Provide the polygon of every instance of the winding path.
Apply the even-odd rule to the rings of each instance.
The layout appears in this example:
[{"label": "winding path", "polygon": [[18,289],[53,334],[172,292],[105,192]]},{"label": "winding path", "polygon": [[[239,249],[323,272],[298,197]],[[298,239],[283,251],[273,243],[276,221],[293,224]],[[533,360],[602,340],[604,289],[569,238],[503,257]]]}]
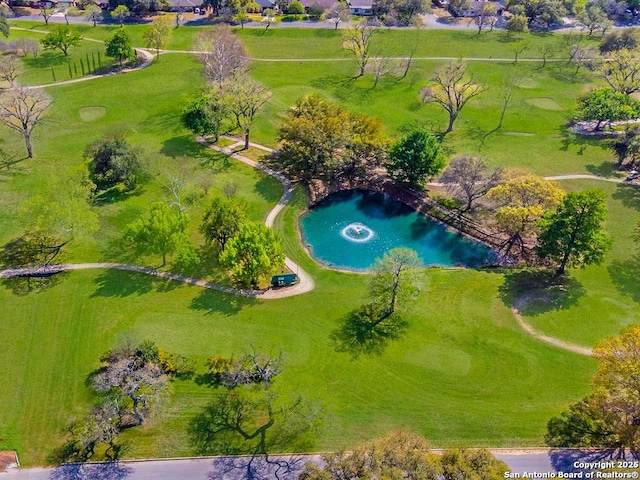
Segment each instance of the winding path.
[{"label": "winding path", "polygon": [[[285,263],[290,270],[298,275],[299,281],[296,285],[284,288],[262,290],[236,289],[204,280],[168,272],[161,271],[151,268],[111,262],[84,263],[56,265],[45,267],[7,269],[0,271],[0,278],[9,278],[22,276],[51,275],[66,271],[97,269],[111,269],[127,271],[145,274],[176,281],[229,294],[269,300],[299,295],[315,289],[315,283],[312,277],[298,265],[286,256]],[[223,148],[209,144],[203,137],[197,137],[198,142],[276,178],[282,183],[284,191],[280,199],[267,215],[265,223],[268,227],[272,227],[276,217],[285,208],[293,193],[293,186],[288,178],[258,162],[252,160],[232,151],[236,147],[244,143],[238,142]],[[270,152],[274,150],[257,144],[250,144],[255,147]]]}]

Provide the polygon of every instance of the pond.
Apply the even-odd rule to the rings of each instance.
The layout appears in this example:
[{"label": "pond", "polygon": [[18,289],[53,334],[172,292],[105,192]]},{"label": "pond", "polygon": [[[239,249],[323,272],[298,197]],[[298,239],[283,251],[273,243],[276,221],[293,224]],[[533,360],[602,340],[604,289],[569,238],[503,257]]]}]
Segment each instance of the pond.
[{"label": "pond", "polygon": [[445,226],[421,215],[402,203],[384,194],[359,190],[351,190],[333,194],[318,204],[300,220],[303,240],[316,260],[330,267],[358,271],[366,270],[387,251],[397,247],[407,247],[416,251],[425,266],[456,266],[473,268],[496,263],[497,255],[487,247],[448,230]]}]

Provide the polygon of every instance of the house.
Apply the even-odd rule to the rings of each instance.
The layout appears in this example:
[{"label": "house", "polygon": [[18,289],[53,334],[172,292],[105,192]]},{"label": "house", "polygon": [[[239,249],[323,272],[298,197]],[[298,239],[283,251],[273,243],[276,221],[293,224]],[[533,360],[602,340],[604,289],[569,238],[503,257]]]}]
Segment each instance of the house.
[{"label": "house", "polygon": [[46,9],[47,8],[57,8],[65,10],[71,7],[75,7],[77,4],[75,0],[49,0],[45,2]]},{"label": "house", "polygon": [[335,0],[300,0],[300,2],[304,7],[306,12],[308,9],[311,5],[319,5],[325,11],[327,11],[336,3]]},{"label": "house", "polygon": [[168,8],[165,10],[173,12],[194,12],[196,8],[200,8],[202,5],[202,0],[167,0]]},{"label": "house", "polygon": [[497,16],[501,16],[505,9],[505,7],[502,3],[495,1],[491,1],[471,0],[469,7],[462,11],[460,15],[455,15],[461,17],[477,17],[481,13],[483,8],[487,5],[491,5],[494,7],[494,11]]},{"label": "house", "polygon": [[369,16],[373,14],[373,0],[349,0],[349,7],[352,15],[363,16]]},{"label": "house", "polygon": [[255,2],[259,5],[260,9],[260,12],[264,12],[264,10],[268,9],[272,9],[277,10],[277,7],[274,0],[255,0]]}]

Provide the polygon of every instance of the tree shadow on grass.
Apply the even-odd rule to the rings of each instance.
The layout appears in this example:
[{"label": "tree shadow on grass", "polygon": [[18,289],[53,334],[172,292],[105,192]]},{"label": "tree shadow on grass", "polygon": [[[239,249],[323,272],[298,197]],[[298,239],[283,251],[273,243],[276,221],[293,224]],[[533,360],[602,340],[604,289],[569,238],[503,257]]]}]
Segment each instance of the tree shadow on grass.
[{"label": "tree shadow on grass", "polygon": [[613,199],[621,201],[624,206],[632,209],[640,210],[640,187],[631,185],[623,184],[618,184],[612,196]]},{"label": "tree shadow on grass", "polygon": [[45,68],[53,66],[57,66],[62,65],[68,63],[68,58],[62,52],[54,51],[42,51],[36,58],[30,57],[26,57],[22,59],[26,67],[33,68]]},{"label": "tree shadow on grass", "polygon": [[586,170],[590,173],[594,175],[605,177],[610,177],[615,175],[618,171],[614,162],[608,161],[603,161],[600,165],[590,164],[585,166]]},{"label": "tree shadow on grass", "polygon": [[63,464],[55,468],[48,478],[51,480],[123,480],[130,476],[133,472],[133,468],[116,461],[115,462],[95,463],[90,464],[82,463]]},{"label": "tree shadow on grass", "polygon": [[585,290],[581,283],[567,275],[557,277],[554,271],[525,269],[523,270],[512,270],[504,272],[504,282],[499,288],[499,295],[503,302],[510,308],[515,306],[523,315],[532,316],[539,315],[554,310],[565,310],[576,305],[581,297],[585,294]]},{"label": "tree shadow on grass", "polygon": [[255,184],[253,190],[263,199],[270,204],[274,204],[278,202],[282,194],[282,185],[279,180],[263,174]]},{"label": "tree shadow on grass", "polygon": [[68,277],[68,272],[60,272],[58,273],[46,276],[20,276],[9,278],[5,278],[1,280],[2,285],[7,289],[12,291],[13,294],[17,296],[25,296],[32,293],[40,293],[55,287]]},{"label": "tree shadow on grass", "polygon": [[191,301],[190,308],[194,310],[204,311],[208,314],[217,313],[227,316],[231,316],[235,315],[243,309],[250,307],[256,304],[257,300],[247,297],[214,291],[207,289],[203,289],[202,292]]},{"label": "tree shadow on grass", "polygon": [[205,157],[208,153],[210,149],[194,140],[193,135],[183,135],[179,136],[173,137],[164,141],[160,153],[169,157],[178,157],[186,155],[192,157]]},{"label": "tree shadow on grass", "polygon": [[381,355],[390,341],[398,338],[406,331],[408,324],[399,314],[383,315],[376,306],[368,304],[350,312],[342,321],[340,326],[331,332],[330,338],[337,352],[351,353],[353,360],[362,354],[370,355]]},{"label": "tree shadow on grass", "polygon": [[629,297],[635,302],[640,303],[640,254],[637,254],[629,259],[623,261],[619,260],[614,261],[607,267],[610,278],[617,289],[622,295]]},{"label": "tree shadow on grass", "polygon": [[97,287],[91,297],[105,297],[109,298],[118,297],[122,298],[133,295],[141,295],[155,291],[160,292],[165,292],[177,288],[180,284],[180,282],[168,279],[159,278],[148,274],[112,269],[105,269],[94,281]]},{"label": "tree shadow on grass", "polygon": [[302,456],[290,456],[273,458],[261,455],[259,456],[255,455],[247,457],[220,457],[213,460],[213,470],[206,475],[209,480],[271,480],[275,479],[282,480],[296,480],[309,459]]}]

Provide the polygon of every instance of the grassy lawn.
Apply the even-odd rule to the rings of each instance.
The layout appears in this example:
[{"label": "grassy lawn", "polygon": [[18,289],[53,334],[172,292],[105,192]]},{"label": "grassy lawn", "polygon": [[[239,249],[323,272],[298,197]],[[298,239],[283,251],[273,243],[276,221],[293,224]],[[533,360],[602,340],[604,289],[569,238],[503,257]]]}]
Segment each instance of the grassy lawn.
[{"label": "grassy lawn", "polygon": [[[0,324],[7,342],[0,342],[0,359],[8,366],[0,380],[0,448],[16,449],[25,465],[43,464],[49,451],[60,444],[68,421],[83,415],[94,399],[85,383],[103,351],[126,339],[151,339],[170,352],[195,358],[203,374],[205,357],[215,354],[238,354],[250,347],[285,356],[285,369],[278,382],[318,402],[326,416],[315,449],[347,448],[391,429],[410,428],[419,431],[437,446],[489,446],[541,445],[547,419],[587,393],[594,361],[548,346],[525,335],[518,327],[502,294],[505,274],[467,270],[426,269],[425,287],[406,312],[408,330],[378,355],[356,357],[338,351],[329,336],[365,297],[367,276],[323,270],[305,254],[298,240],[297,219],[305,207],[306,196],[298,189],[291,205],[278,217],[275,228],[283,234],[286,253],[314,276],[318,287],[310,294],[274,301],[246,300],[137,274],[113,271],[86,271],[66,274],[56,286],[39,293],[18,297],[8,288],[0,288]],[[199,65],[191,55],[165,54],[145,70],[67,86],[47,88],[54,100],[47,123],[35,131],[35,159],[25,160],[22,139],[3,129],[0,135],[8,160],[0,164],[0,245],[23,233],[28,217],[20,205],[66,166],[81,164],[85,146],[111,127],[124,124],[133,143],[144,147],[151,170],[150,178],[135,192],[101,199],[97,206],[101,229],[93,238],[70,246],[67,261],[127,260],[127,251],[121,247],[121,230],[156,201],[168,200],[162,171],[183,164],[191,173],[186,192],[193,241],[202,243],[197,228],[209,198],[233,182],[252,219],[261,220],[282,194],[280,183],[198,144],[180,122],[180,112],[186,100],[204,86]],[[596,141],[575,139],[563,133],[577,96],[596,80],[560,65],[471,62],[470,73],[489,89],[465,107],[454,133],[445,137],[446,154],[471,153],[485,155],[490,163],[523,168],[539,174],[608,173],[613,156]],[[444,112],[417,102],[420,88],[442,61],[418,60],[407,78],[399,82],[386,78],[373,90],[371,77],[353,80],[353,61],[289,62],[254,61],[251,74],[270,88],[274,96],[256,121],[252,140],[272,146],[284,113],[302,94],[319,93],[344,104],[348,109],[381,118],[389,135],[396,136],[408,125],[423,125],[439,133],[446,125]],[[530,312],[526,319],[545,333],[588,346],[638,319],[637,268],[630,232],[640,216],[638,190],[601,183],[576,181],[563,183],[567,189],[597,186],[609,192],[609,230],[616,242],[604,266],[571,273],[579,284],[575,301]],[[144,427],[127,431],[123,436],[132,442],[127,457],[193,455],[185,429],[191,418],[216,392],[194,380],[174,381],[159,413]],[[239,35],[252,56],[272,59],[349,58],[340,47],[340,34],[328,29],[243,30]],[[495,32],[476,38],[468,31],[423,31],[419,56],[488,56],[510,58],[513,39]],[[502,130],[493,132],[499,117],[502,78],[515,72],[523,79]],[[378,35],[379,48],[398,56],[409,31],[385,30]],[[188,49],[196,28],[177,28],[169,48]],[[91,38],[106,39],[119,26],[74,26]],[[213,261],[187,273],[224,282],[224,277]],[[532,47],[522,55],[535,57],[539,44],[563,41],[552,35],[529,36]],[[46,69],[29,64],[24,83],[45,81]],[[126,26],[139,46],[145,26]],[[133,259],[137,264],[158,265],[158,258]],[[85,41],[73,56],[100,45]],[[42,23],[11,22],[26,28],[43,29]],[[251,148],[246,155],[257,160],[264,152]]]}]

